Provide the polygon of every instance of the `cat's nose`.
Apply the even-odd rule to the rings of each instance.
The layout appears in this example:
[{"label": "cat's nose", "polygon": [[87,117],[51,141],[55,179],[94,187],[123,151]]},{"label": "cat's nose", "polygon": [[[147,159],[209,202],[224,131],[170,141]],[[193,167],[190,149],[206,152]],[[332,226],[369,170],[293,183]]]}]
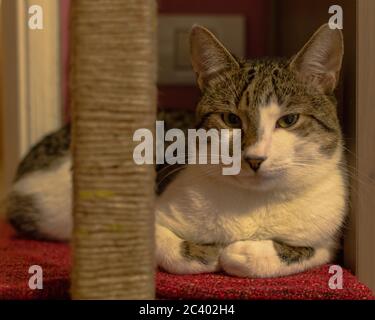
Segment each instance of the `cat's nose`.
[{"label": "cat's nose", "polygon": [[256,157],[246,156],[245,159],[249,164],[251,168],[254,172],[257,172],[259,169],[261,165],[266,159],[266,157]]}]

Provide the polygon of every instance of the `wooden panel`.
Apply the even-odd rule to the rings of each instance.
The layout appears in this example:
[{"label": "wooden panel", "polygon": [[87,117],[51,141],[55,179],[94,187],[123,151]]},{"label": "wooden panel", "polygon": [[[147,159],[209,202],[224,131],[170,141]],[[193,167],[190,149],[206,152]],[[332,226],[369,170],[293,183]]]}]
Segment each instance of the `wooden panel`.
[{"label": "wooden panel", "polygon": [[[1,9],[3,37],[3,67],[2,72],[3,84],[3,115],[1,127],[3,133],[4,161],[4,183],[5,187],[9,186],[13,178],[14,172],[19,160],[37,140],[47,133],[59,127],[62,119],[61,100],[60,60],[59,13],[59,0],[3,0]],[[28,10],[30,6],[35,4],[41,6],[43,10],[43,30],[33,30],[28,27],[28,21],[29,17]]]},{"label": "wooden panel", "polygon": [[[60,44],[60,28],[59,24],[60,20],[60,5],[59,0],[26,0],[26,11],[33,5],[39,5],[43,10],[43,30],[32,30],[28,28],[25,30],[26,46],[25,61],[26,77],[28,82],[25,90],[27,91],[27,100],[26,104],[29,110],[27,117],[27,134],[28,138],[26,146],[28,148],[46,134],[60,127],[62,120],[61,81]],[[29,20],[29,14],[25,18]],[[25,151],[21,150],[22,154]]]},{"label": "wooden panel", "polygon": [[[17,12],[18,5],[18,1],[3,0],[1,5],[2,43],[2,67],[1,72],[2,80],[2,108],[3,114],[1,126],[3,141],[3,181],[5,190],[10,184],[13,178],[14,172],[20,155],[19,122],[19,111],[17,107],[22,101],[22,96],[18,84],[20,80],[20,74],[17,51],[19,47],[16,35],[18,30],[16,15],[11,13]],[[5,30],[12,30],[12,32],[5,32]]]},{"label": "wooden panel", "polygon": [[375,291],[375,200],[374,194],[375,188],[375,127],[374,123],[375,117],[375,109],[374,105],[375,97],[374,85],[375,81],[375,64],[374,60],[375,52],[375,1],[371,0],[360,0],[358,3],[358,32],[357,55],[357,154],[358,158],[357,162],[359,175],[357,208],[357,274],[360,280],[369,286]]}]

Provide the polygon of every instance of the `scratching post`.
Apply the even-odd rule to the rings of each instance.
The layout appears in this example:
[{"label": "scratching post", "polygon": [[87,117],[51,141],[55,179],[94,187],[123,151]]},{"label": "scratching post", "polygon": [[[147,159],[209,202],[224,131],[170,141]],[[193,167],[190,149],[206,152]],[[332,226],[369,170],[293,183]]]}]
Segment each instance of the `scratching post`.
[{"label": "scratching post", "polygon": [[154,297],[154,262],[153,258],[154,228],[153,210],[154,192],[154,168],[150,166],[137,166],[133,160],[133,151],[135,144],[132,139],[135,130],[141,128],[151,128],[155,127],[156,101],[156,52],[155,48],[156,28],[156,6],[154,0],[76,0],[72,2],[71,33],[71,81],[73,176],[73,214],[74,218],[72,291],[72,299],[149,299]]}]

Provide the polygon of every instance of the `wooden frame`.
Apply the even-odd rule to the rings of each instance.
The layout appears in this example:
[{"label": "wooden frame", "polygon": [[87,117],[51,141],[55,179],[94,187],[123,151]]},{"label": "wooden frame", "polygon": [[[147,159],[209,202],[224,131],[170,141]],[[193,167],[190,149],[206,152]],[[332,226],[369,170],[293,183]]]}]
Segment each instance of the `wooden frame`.
[{"label": "wooden frame", "polygon": [[[62,120],[60,53],[59,10],[59,0],[2,0],[2,15],[1,19],[3,34],[2,44],[3,52],[2,77],[3,81],[3,114],[1,126],[3,131],[3,160],[4,184],[6,189],[12,181],[15,169],[20,158],[26,153],[30,146],[47,133],[59,127]],[[29,30],[28,23],[29,16],[28,8],[32,5],[40,5],[43,10],[43,30]]]}]

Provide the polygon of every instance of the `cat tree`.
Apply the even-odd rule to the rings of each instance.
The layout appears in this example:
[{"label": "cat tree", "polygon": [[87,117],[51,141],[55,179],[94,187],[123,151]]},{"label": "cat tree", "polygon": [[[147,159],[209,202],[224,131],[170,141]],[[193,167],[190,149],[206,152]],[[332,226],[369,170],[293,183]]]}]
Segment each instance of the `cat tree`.
[{"label": "cat tree", "polygon": [[76,0],[72,2],[71,20],[71,76],[70,80],[72,111],[73,193],[74,234],[72,246],[73,250],[73,268],[71,293],[73,299],[149,299],[154,297],[154,263],[153,258],[154,236],[153,210],[154,194],[154,166],[137,166],[133,160],[133,132],[139,128],[153,128],[155,124],[156,104],[156,51],[155,47],[156,31],[156,4],[154,0],[106,0],[96,4],[89,0]]}]

